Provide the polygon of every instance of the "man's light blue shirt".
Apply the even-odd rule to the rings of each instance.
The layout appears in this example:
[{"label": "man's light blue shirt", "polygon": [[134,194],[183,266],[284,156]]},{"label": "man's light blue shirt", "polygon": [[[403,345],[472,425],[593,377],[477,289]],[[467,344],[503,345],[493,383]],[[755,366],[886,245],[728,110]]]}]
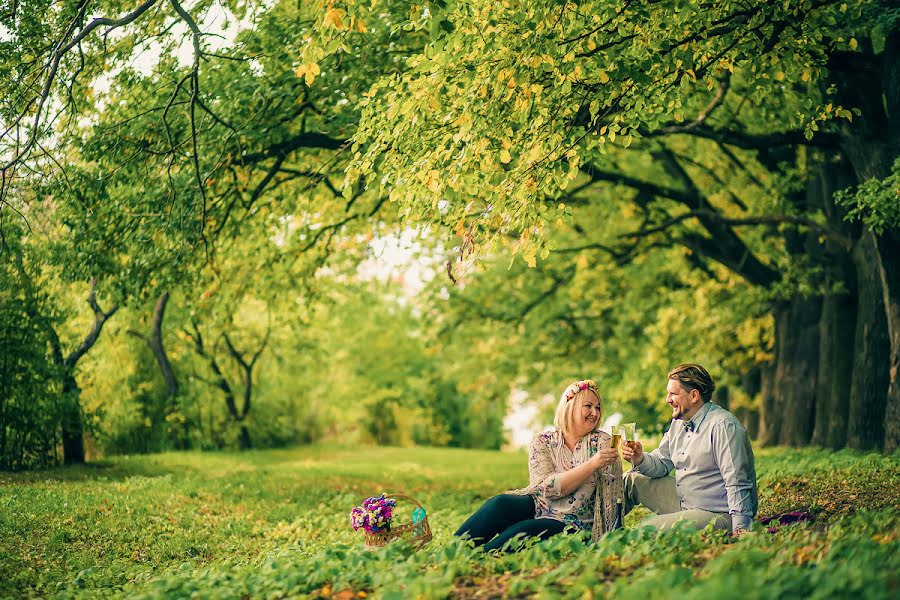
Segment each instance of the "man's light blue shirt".
[{"label": "man's light blue shirt", "polygon": [[645,453],[642,462],[633,470],[652,478],[665,477],[675,468],[676,488],[682,511],[696,509],[731,515],[732,529],[749,528],[757,511],[758,502],[754,459],[748,436],[740,421],[731,413],[714,403],[708,402],[688,422],[674,419],[657,449],[650,453]]}]

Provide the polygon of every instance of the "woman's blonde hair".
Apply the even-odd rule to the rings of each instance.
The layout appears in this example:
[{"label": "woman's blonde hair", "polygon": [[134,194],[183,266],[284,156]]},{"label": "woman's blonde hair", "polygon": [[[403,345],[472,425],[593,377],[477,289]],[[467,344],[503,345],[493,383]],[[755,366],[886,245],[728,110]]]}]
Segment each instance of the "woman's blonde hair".
[{"label": "woman's blonde hair", "polygon": [[[584,389],[579,389],[572,395],[563,394],[557,407],[554,420],[554,424],[557,430],[567,436],[571,436],[573,433],[572,428],[574,421],[576,406],[580,406],[587,396],[594,396],[598,400],[599,406],[599,415],[596,423],[592,431],[599,429],[603,416],[603,404],[602,399],[598,391],[593,387],[588,387]],[[581,382],[568,386],[567,393],[574,386]]]}]

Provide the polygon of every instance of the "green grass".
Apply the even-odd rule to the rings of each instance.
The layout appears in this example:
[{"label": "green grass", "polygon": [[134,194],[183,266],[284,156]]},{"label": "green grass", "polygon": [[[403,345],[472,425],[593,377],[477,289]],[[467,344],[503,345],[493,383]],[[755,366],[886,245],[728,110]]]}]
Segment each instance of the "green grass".
[{"label": "green grass", "polygon": [[[757,452],[761,514],[806,509],[817,514],[816,522],[786,527],[773,535],[761,530],[735,543],[722,533],[678,530],[659,534],[633,527],[589,546],[565,535],[512,556],[486,558],[450,537],[457,525],[487,497],[526,482],[525,454],[448,449],[348,448],[320,445],[289,450],[225,454],[178,453],[120,458],[89,466],[0,476],[0,596],[95,597],[99,596],[180,597],[397,597],[603,596],[716,598],[736,594],[752,598],[808,597],[889,598],[900,594],[900,458],[858,453],[776,449]],[[436,539],[418,553],[401,543],[375,553],[364,551],[362,534],[350,530],[347,514],[363,497],[385,491],[409,492],[426,506]]]}]

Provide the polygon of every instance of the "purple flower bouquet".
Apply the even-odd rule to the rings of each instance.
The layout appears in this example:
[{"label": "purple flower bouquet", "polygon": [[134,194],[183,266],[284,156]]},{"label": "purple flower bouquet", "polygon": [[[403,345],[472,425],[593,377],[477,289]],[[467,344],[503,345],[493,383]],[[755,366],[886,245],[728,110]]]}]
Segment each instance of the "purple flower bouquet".
[{"label": "purple flower bouquet", "polygon": [[390,531],[391,522],[393,509],[396,505],[396,501],[391,498],[386,498],[384,493],[379,497],[371,497],[365,500],[362,505],[353,508],[350,514],[351,525],[355,531],[361,528],[371,533],[377,533],[383,531]]}]

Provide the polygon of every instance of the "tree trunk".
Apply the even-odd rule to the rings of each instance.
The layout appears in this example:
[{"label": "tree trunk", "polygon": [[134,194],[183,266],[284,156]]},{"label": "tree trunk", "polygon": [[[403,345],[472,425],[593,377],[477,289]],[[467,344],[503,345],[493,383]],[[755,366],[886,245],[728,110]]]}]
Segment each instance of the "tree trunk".
[{"label": "tree trunk", "polygon": [[[760,366],[761,372],[759,398],[759,425],[758,440],[760,445],[767,446],[777,444],[781,420],[781,416],[778,410],[781,406],[776,403],[774,389],[775,373],[776,369],[773,364],[764,364]],[[776,331],[780,322],[776,313]]]},{"label": "tree trunk", "polygon": [[144,341],[153,354],[166,385],[166,396],[165,405],[162,412],[166,416],[173,413],[176,408],[176,399],[178,392],[178,384],[176,376],[166,353],[163,342],[162,327],[166,308],[170,293],[164,291],[157,300],[154,310],[151,332],[149,337],[137,331],[129,330],[128,333]]},{"label": "tree trunk", "polygon": [[115,305],[108,311],[104,312],[97,302],[95,293],[97,280],[91,279],[88,297],[88,303],[94,313],[94,322],[89,332],[77,347],[67,356],[63,358],[60,342],[57,333],[51,325],[48,330],[54,360],[62,376],[62,397],[64,404],[61,432],[64,460],[64,464],[85,463],[84,432],[81,407],[79,399],[80,391],[74,375],[76,364],[96,343],[106,321],[117,312],[119,306]]},{"label": "tree trunk", "polygon": [[[756,408],[750,407],[746,407],[734,413],[742,422],[748,434],[751,439],[758,440],[760,423],[760,411],[758,405]],[[755,366],[749,371],[741,375],[741,382],[740,386],[750,399],[757,398],[760,392],[761,380],[761,370],[759,366]]]},{"label": "tree trunk", "polygon": [[889,383],[889,358],[891,350],[887,330],[887,320],[880,276],[878,254],[874,235],[867,230],[856,244],[853,253],[853,260],[856,267],[858,282],[858,309],[854,348],[855,356],[848,419],[847,445],[857,449],[881,449],[885,439],[884,421]]},{"label": "tree trunk", "polygon": [[[856,335],[856,361],[849,419],[848,444],[853,447],[895,449],[900,443],[900,392],[897,381],[897,371],[900,366],[900,276],[897,272],[898,233],[896,229],[876,238],[872,232],[866,231],[854,247],[853,257],[858,269],[860,292],[859,317]],[[870,40],[865,40],[860,52],[833,54],[829,60],[829,70],[839,89],[838,99],[843,106],[861,109],[854,123],[843,123],[841,147],[853,166],[858,182],[873,178],[883,179],[889,175],[900,149],[900,30],[894,27],[884,40],[883,51],[877,56]],[[877,284],[882,317],[877,319],[874,289]],[[874,386],[885,385],[880,395]],[[884,420],[877,424],[872,421],[880,416]]]},{"label": "tree trunk", "polygon": [[879,237],[878,242],[880,274],[882,281],[883,301],[886,309],[887,329],[890,343],[889,382],[884,422],[885,426],[884,452],[891,453],[900,448],[900,233],[895,231],[887,233]]},{"label": "tree trunk", "polygon": [[251,442],[249,431],[246,425],[242,422],[240,426],[239,446],[240,450],[248,450],[252,447]]},{"label": "tree trunk", "polygon": [[[853,368],[854,342],[857,306],[857,286],[855,270],[847,248],[829,238],[824,241],[827,259],[824,263],[826,292],[824,297],[820,322],[820,345],[814,431],[811,442],[816,445],[838,449],[846,445],[846,428]],[[860,234],[860,226],[846,222],[846,211],[835,204],[834,195],[836,191],[845,189],[855,183],[855,175],[848,161],[839,153],[824,152],[819,155],[821,161],[809,183],[810,190],[818,196],[829,227],[850,239],[855,239]]]},{"label": "tree trunk", "polygon": [[161,371],[166,384],[168,402],[167,413],[173,412],[175,408],[175,399],[178,393],[178,385],[176,377],[166,353],[163,344],[162,327],[165,311],[169,297],[169,292],[164,292],[159,298],[155,307],[153,325],[150,340],[150,347],[153,352]]},{"label": "tree trunk", "polygon": [[775,387],[777,401],[781,406],[782,421],[778,438],[779,443],[794,446],[804,446],[810,442],[814,423],[815,396],[819,358],[819,322],[822,302],[820,297],[806,299],[798,297],[790,301],[788,309],[781,313],[781,326],[776,328],[779,349],[776,366]]},{"label": "tree trunk", "polygon": [[80,391],[74,376],[70,371],[64,375],[62,390],[62,396],[64,404],[61,426],[61,434],[63,449],[63,462],[67,465],[85,463],[85,455],[83,425],[82,412],[79,400]]},{"label": "tree trunk", "polygon": [[820,354],[817,394],[816,422],[812,440],[812,444],[838,449],[846,444],[847,419],[849,409],[854,357],[853,353],[856,317],[856,289],[843,294],[830,294],[823,299],[822,317],[820,323]]}]

